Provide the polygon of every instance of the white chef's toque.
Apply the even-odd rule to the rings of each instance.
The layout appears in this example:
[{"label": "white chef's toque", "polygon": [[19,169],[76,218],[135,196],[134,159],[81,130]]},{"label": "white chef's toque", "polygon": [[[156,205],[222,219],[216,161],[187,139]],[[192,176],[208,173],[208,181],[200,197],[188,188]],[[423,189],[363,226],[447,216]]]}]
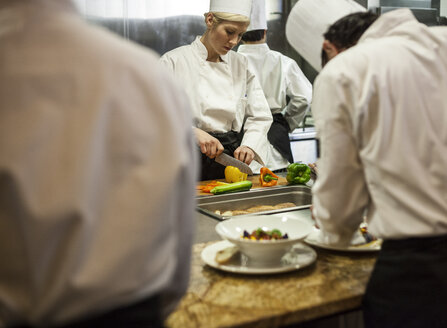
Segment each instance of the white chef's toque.
[{"label": "white chef's toque", "polygon": [[321,56],[322,46],[324,39],[323,34],[327,31],[328,27],[342,17],[354,12],[367,11],[364,7],[352,0],[299,0],[293,8],[288,17],[286,25],[286,36],[288,41],[297,52],[310,64],[319,72],[321,69]]},{"label": "white chef's toque", "polygon": [[239,14],[248,17],[250,17],[252,2],[252,0],[210,0],[210,12],[221,12],[235,14]]}]

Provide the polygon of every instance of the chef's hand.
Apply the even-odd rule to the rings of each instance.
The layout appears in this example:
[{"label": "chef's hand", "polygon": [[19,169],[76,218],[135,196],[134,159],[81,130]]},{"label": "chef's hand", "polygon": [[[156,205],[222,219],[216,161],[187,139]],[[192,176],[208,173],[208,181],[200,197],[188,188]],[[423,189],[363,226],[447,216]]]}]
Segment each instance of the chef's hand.
[{"label": "chef's hand", "polygon": [[201,152],[210,158],[214,158],[219,155],[224,151],[224,148],[218,139],[212,136],[206,132],[198,128],[194,128],[194,130],[197,142],[200,148]]},{"label": "chef's hand", "polygon": [[234,155],[234,157],[239,160],[247,164],[250,164],[253,160],[255,156],[255,155],[254,151],[250,148],[246,146],[240,146],[235,150]]}]

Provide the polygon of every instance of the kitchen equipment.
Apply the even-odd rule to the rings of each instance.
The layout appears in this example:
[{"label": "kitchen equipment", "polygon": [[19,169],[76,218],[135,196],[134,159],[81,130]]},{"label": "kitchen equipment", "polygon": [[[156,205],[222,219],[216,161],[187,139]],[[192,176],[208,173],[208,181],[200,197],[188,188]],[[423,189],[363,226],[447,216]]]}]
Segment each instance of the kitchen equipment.
[{"label": "kitchen equipment", "polygon": [[253,175],[253,173],[251,169],[248,165],[241,161],[224,153],[221,153],[220,155],[215,158],[215,161],[225,166],[232,166],[237,167],[240,171],[249,175]]},{"label": "kitchen equipment", "polygon": [[[312,200],[311,188],[304,185],[294,185],[292,186],[282,186],[265,188],[253,189],[247,192],[218,195],[203,196],[197,197],[197,210],[202,213],[218,220],[225,220],[233,217],[238,218],[247,216],[243,215],[231,216],[224,213],[227,211],[244,210],[255,206],[268,205],[274,206],[283,203],[293,203],[297,206],[257,212],[256,214],[270,214],[286,212],[310,208]],[[216,214],[217,210],[222,214]],[[252,213],[246,215],[253,215]]]}]

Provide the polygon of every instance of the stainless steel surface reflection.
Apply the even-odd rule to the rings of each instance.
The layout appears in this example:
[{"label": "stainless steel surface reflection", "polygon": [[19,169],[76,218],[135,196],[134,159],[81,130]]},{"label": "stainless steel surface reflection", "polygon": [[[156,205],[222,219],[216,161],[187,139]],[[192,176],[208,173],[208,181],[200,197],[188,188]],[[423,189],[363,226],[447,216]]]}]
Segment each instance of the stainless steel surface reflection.
[{"label": "stainless steel surface reflection", "polygon": [[[312,198],[311,189],[306,186],[299,185],[297,186],[286,186],[273,187],[266,189],[257,189],[246,192],[233,193],[229,194],[206,196],[202,196],[198,198],[198,211],[212,218],[219,220],[224,220],[233,217],[241,217],[248,215],[270,214],[295,211],[296,210],[309,208],[312,202]],[[266,205],[267,206],[274,206],[281,203],[293,203],[297,206],[284,208],[234,216],[224,215],[226,211],[244,210],[256,206]],[[216,211],[219,211],[223,214],[216,214]]]}]

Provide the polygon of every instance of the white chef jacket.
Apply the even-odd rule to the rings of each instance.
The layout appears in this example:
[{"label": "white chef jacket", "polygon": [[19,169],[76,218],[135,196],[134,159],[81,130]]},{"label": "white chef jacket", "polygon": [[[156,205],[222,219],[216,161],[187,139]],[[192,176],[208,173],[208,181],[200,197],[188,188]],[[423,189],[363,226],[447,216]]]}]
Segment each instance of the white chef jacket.
[{"label": "white chef jacket", "polygon": [[0,327],[26,323],[44,327],[134,303],[156,294],[173,297],[170,310],[187,288],[189,273],[194,211],[194,194],[198,163],[195,142],[188,122],[192,122],[187,97],[167,76],[154,53],[87,24],[77,15],[70,2],[64,0],[0,1],[0,177]]},{"label": "white chef jacket", "polygon": [[[312,100],[312,85],[303,73],[295,61],[279,52],[271,50],[266,43],[261,44],[241,44],[238,48],[238,52],[247,57],[250,70],[253,71],[259,80],[272,113],[273,114],[282,113],[289,124],[290,128],[290,132],[297,128],[304,118]],[[286,101],[289,96],[290,102]]]},{"label": "white chef jacket", "polygon": [[[276,114],[281,113],[289,124],[290,132],[297,128],[304,118],[311,102],[312,98],[312,86],[295,61],[279,52],[271,50],[266,43],[261,44],[241,44],[238,48],[238,52],[247,57],[249,65],[249,69],[256,75],[259,80],[268,103],[272,114]],[[271,170],[284,169],[289,163],[271,144],[269,147],[268,158],[266,164]],[[286,101],[289,96],[289,102]]]},{"label": "white chef jacket", "polygon": [[208,53],[206,48],[198,36],[192,44],[180,47],[165,53],[161,58],[161,62],[169,68],[184,88],[189,97],[196,127],[208,132],[227,132],[231,131],[240,132],[244,123],[244,135],[241,144],[250,147],[255,153],[255,160],[263,164],[266,159],[269,144],[266,136],[272,122],[272,117],[265,97],[257,79],[248,69],[247,59],[234,51],[230,51],[225,55],[221,56],[222,62],[213,62],[207,61]]},{"label": "white chef jacket", "polygon": [[328,242],[347,242],[354,231],[360,224],[364,210],[367,209],[370,232],[380,237],[397,239],[418,236],[433,236],[447,233],[447,107],[445,95],[447,88],[447,27],[429,27],[417,22],[409,9],[399,9],[383,15],[364,33],[357,45],[343,52],[330,61],[314,82],[313,114],[321,148],[321,157],[318,161],[319,175],[313,188],[313,203],[317,220],[328,236]]}]

